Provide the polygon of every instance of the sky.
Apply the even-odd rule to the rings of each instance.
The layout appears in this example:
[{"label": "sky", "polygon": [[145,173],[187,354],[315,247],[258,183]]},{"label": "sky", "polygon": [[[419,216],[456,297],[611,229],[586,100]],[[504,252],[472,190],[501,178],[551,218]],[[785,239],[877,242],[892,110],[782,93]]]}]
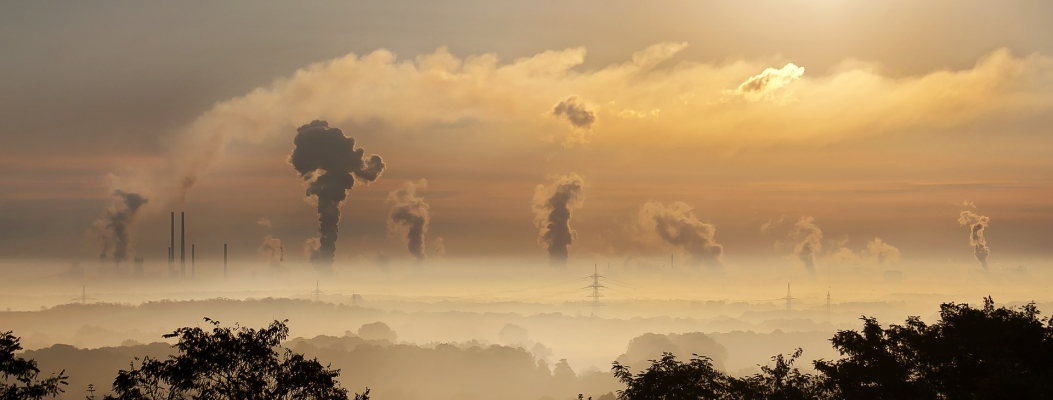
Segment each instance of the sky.
[{"label": "sky", "polygon": [[[461,257],[514,257],[557,265],[617,259],[629,266],[663,262],[671,252],[692,268],[733,269],[757,260],[799,269],[843,266],[896,269],[898,263],[930,261],[976,265],[981,249],[990,265],[1003,267],[1053,257],[1053,55],[1053,5],[1045,1],[584,1],[392,1],[377,2],[19,2],[0,4],[0,259],[97,260],[101,249],[113,259],[115,246],[153,262],[166,259],[170,211],[187,211],[187,235],[203,258],[218,258],[224,242],[242,259],[270,259],[264,244],[281,240],[287,261],[307,262],[319,245],[318,199],[304,194],[318,174],[289,164],[298,130],[318,119],[354,138],[354,147],[383,158],[383,171],[373,180],[366,168],[350,172],[357,180],[342,204],[334,257],[337,267],[382,261]],[[117,193],[134,193],[146,199],[131,217]],[[330,145],[318,144],[317,154],[329,154]]]}]

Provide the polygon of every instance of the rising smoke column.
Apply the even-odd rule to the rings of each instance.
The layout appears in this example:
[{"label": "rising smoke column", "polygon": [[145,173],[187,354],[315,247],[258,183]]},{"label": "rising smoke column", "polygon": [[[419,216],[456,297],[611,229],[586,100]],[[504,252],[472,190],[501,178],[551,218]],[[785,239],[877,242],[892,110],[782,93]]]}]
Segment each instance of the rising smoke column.
[{"label": "rising smoke column", "polygon": [[687,252],[693,265],[703,264],[711,268],[722,268],[722,259],[723,246],[715,242],[715,225],[699,221],[688,204],[681,202],[676,202],[667,207],[657,202],[648,202],[639,211],[639,223],[647,230],[653,232],[666,243]]},{"label": "rising smoke column", "polygon": [[585,199],[583,178],[575,174],[555,177],[554,183],[547,185],[538,185],[535,190],[532,208],[535,214],[535,224],[540,230],[539,242],[546,247],[549,254],[550,262],[554,265],[565,265],[568,257],[568,247],[576,237],[576,232],[572,230],[569,223],[572,210],[580,209],[583,205]]},{"label": "rising smoke column", "polygon": [[117,263],[126,262],[131,250],[130,231],[138,210],[149,201],[138,193],[126,192],[117,189],[113,194],[115,202],[109,207],[105,216],[95,222],[103,247],[100,256],[100,262],[109,259]]},{"label": "rising smoke column", "polygon": [[309,240],[309,250],[310,258],[317,268],[330,269],[334,261],[340,216],[340,206],[346,198],[347,193],[355,184],[356,178],[367,183],[377,180],[386,166],[379,155],[372,155],[366,160],[363,149],[355,147],[355,139],[344,135],[340,129],[329,127],[327,121],[317,120],[298,128],[294,141],[294,149],[288,160],[308,186],[306,190],[306,196],[315,198],[319,215],[319,237],[314,241]]},{"label": "rising smoke column", "polygon": [[418,183],[408,182],[404,183],[402,187],[389,193],[387,201],[393,205],[388,221],[388,226],[391,233],[404,233],[409,252],[419,261],[423,261],[426,257],[425,248],[425,237],[430,221],[429,206],[422,197],[418,197],[418,191],[426,188],[427,180],[421,179]]},{"label": "rising smoke column", "polygon": [[267,258],[269,263],[273,266],[278,265],[282,260],[283,245],[280,239],[276,238],[271,235],[267,235],[257,250],[260,255]]},{"label": "rising smoke column", "polygon": [[823,234],[819,227],[814,224],[814,218],[810,216],[802,216],[800,220],[794,224],[794,229],[790,235],[795,242],[794,255],[803,262],[809,273],[815,273],[815,268],[816,260],[822,248],[822,240]]},{"label": "rising smoke column", "polygon": [[987,216],[979,215],[967,210],[961,212],[958,221],[961,226],[970,225],[970,245],[973,249],[974,255],[981,264],[982,268],[987,269],[987,260],[989,253],[989,249],[986,243],[985,232],[990,220]]}]

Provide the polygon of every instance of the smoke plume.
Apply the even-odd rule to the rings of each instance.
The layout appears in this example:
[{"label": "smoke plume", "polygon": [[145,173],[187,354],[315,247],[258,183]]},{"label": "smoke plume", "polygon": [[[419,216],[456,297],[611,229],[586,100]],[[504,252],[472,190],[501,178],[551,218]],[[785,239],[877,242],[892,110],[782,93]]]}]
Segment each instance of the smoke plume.
[{"label": "smoke plume", "polygon": [[970,225],[970,235],[969,237],[970,245],[973,249],[974,255],[984,269],[987,269],[987,260],[989,253],[989,249],[986,242],[985,232],[990,219],[986,216],[976,214],[967,210],[961,212],[958,221],[961,226]]},{"label": "smoke plume", "polygon": [[690,206],[682,202],[676,202],[667,207],[657,202],[648,202],[639,210],[639,222],[647,230],[655,233],[664,242],[684,251],[690,256],[689,262],[695,266],[703,264],[711,268],[722,268],[722,259],[723,246],[715,242],[715,225],[699,221]]},{"label": "smoke plume", "polygon": [[389,232],[397,234],[403,234],[408,247],[408,251],[419,261],[423,261],[426,257],[425,248],[425,238],[430,221],[429,206],[422,197],[418,197],[418,191],[426,188],[427,180],[421,179],[418,183],[408,182],[404,183],[402,187],[389,193],[387,201],[393,205],[388,221]]},{"label": "smoke plume", "polygon": [[535,224],[540,230],[539,243],[546,247],[549,254],[550,262],[554,265],[565,265],[568,258],[568,247],[576,237],[576,232],[572,230],[569,223],[572,210],[580,209],[583,205],[585,199],[583,178],[575,174],[556,177],[554,182],[548,186],[538,185],[535,189],[532,208],[535,214]]},{"label": "smoke plume", "polygon": [[802,216],[800,220],[794,224],[794,229],[790,234],[795,243],[793,254],[803,262],[809,273],[815,273],[815,268],[816,260],[822,248],[822,239],[823,235],[821,229],[814,224],[814,218],[810,216]]},{"label": "smoke plume", "polygon": [[434,247],[433,254],[437,257],[442,257],[446,255],[446,248],[444,244],[444,239],[441,237],[436,237],[433,243],[433,249]]},{"label": "smoke plume", "polygon": [[260,255],[267,258],[270,264],[275,265],[281,262],[283,257],[283,246],[281,240],[270,235],[267,235],[257,250]]},{"label": "smoke plume", "polygon": [[867,248],[861,252],[866,260],[875,262],[880,265],[884,265],[897,262],[900,257],[900,253],[899,249],[892,245],[885,242],[880,238],[875,237],[874,239],[867,244]]},{"label": "smoke plume", "polygon": [[138,211],[148,200],[139,194],[117,190],[113,194],[115,202],[108,208],[106,215],[95,223],[102,242],[102,251],[100,255],[100,261],[111,260],[117,263],[126,262],[131,251],[130,230]]},{"label": "smoke plume", "polygon": [[340,216],[340,207],[347,195],[347,191],[353,187],[357,179],[367,183],[377,180],[386,166],[379,155],[375,155],[365,158],[363,149],[355,147],[355,138],[346,136],[339,128],[330,128],[326,121],[316,120],[298,128],[294,141],[294,149],[288,160],[307,184],[306,196],[316,199],[320,223],[317,247],[310,245],[310,258],[317,268],[330,269],[334,261]]},{"label": "smoke plume", "polygon": [[571,96],[556,105],[551,114],[556,117],[563,117],[576,128],[589,129],[596,119],[594,112],[590,111],[583,102],[579,100],[577,96]]}]

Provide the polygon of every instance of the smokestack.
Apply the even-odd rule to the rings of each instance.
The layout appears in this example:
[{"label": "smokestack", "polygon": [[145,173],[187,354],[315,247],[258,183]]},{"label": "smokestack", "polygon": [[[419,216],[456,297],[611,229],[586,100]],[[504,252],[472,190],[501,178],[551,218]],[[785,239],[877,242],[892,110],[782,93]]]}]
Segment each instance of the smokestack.
[{"label": "smokestack", "polygon": [[309,239],[310,259],[316,268],[324,272],[331,272],[334,261],[340,216],[340,207],[346,199],[347,193],[356,182],[369,183],[379,178],[386,166],[379,155],[365,157],[363,149],[356,147],[354,138],[346,136],[340,129],[329,127],[326,121],[316,120],[298,128],[294,141],[294,149],[288,160],[308,186],[305,195],[316,199],[319,216],[319,237]]},{"label": "smokestack", "polygon": [[224,243],[223,248],[223,274],[225,280],[227,277],[227,245],[228,244]]},{"label": "smokestack", "polygon": [[170,227],[171,231],[170,238],[169,255],[169,261],[171,269],[171,263],[174,263],[174,210],[171,213],[171,223]]},{"label": "smokestack", "polygon": [[196,268],[195,267],[195,246],[193,243],[191,246],[191,266],[192,278],[195,277]]},{"label": "smokestack", "polygon": [[180,249],[180,277],[185,277],[185,212],[181,212],[181,226]]}]

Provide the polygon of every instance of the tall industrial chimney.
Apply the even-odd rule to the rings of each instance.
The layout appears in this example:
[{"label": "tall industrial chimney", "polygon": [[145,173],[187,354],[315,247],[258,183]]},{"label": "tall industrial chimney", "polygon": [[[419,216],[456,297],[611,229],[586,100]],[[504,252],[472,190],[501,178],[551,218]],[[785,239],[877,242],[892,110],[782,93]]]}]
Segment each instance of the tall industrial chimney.
[{"label": "tall industrial chimney", "polygon": [[174,261],[174,210],[171,214],[171,231],[169,251],[169,264],[170,262],[169,268]]},{"label": "tall industrial chimney", "polygon": [[180,250],[181,253],[180,258],[180,277],[185,277],[185,212],[181,212],[181,227]]},{"label": "tall industrial chimney", "polygon": [[227,276],[227,245],[226,242],[223,246],[223,274],[225,280]]}]

